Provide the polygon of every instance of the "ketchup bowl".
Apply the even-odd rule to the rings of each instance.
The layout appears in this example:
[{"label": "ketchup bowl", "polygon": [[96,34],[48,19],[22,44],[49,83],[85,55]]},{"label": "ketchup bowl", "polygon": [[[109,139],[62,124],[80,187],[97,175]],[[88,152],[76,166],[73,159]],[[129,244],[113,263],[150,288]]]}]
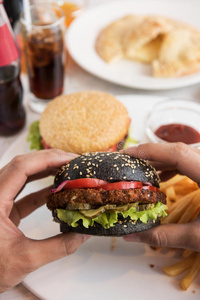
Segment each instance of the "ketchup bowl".
[{"label": "ketchup bowl", "polygon": [[168,99],[160,102],[153,106],[147,117],[146,126],[146,131],[147,135],[151,142],[159,143],[160,142],[183,142],[193,147],[200,148],[200,104],[192,100],[178,99]]}]

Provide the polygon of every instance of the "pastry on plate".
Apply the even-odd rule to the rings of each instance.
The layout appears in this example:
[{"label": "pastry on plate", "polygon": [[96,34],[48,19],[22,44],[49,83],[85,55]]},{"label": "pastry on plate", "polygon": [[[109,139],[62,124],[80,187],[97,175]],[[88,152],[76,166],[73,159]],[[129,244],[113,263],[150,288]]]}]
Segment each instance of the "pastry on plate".
[{"label": "pastry on plate", "polygon": [[97,37],[95,46],[98,54],[102,59],[108,63],[114,63],[124,58],[134,61],[144,63],[151,64],[153,77],[175,77],[187,75],[196,72],[200,70],[200,32],[196,29],[189,25],[175,20],[160,16],[146,15],[148,16],[128,15],[110,24],[101,31]]},{"label": "pastry on plate", "polygon": [[158,58],[153,61],[153,72],[155,77],[172,77],[186,75],[196,72],[200,70],[200,34],[194,31],[187,28],[182,27],[182,28],[175,29],[171,31],[166,35],[164,36],[162,44],[159,51]]}]

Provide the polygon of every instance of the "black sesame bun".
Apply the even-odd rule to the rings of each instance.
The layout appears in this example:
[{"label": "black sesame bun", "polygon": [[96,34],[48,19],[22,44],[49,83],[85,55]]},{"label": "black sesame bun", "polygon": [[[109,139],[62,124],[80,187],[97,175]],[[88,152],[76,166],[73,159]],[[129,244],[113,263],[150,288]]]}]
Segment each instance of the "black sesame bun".
[{"label": "black sesame bun", "polygon": [[104,180],[111,182],[126,181],[136,181],[147,182],[151,183],[154,187],[159,187],[159,177],[156,171],[147,161],[140,159],[135,158],[125,154],[116,152],[112,153],[106,152],[99,152],[95,153],[90,153],[82,155],[76,158],[64,166],[62,168],[57,174],[54,183],[55,187],[59,186],[63,181],[68,180],[73,180],[81,178],[96,178]]},{"label": "black sesame bun", "polygon": [[[166,204],[166,197],[159,189],[159,177],[154,168],[146,161],[132,157],[128,155],[116,152],[112,153],[102,152],[85,154],[78,157],[71,161],[60,169],[55,178],[54,184],[55,188],[52,194],[48,197],[47,206],[52,212],[55,221],[59,223],[61,232],[74,232],[86,234],[105,236],[121,236],[132,233],[147,230],[159,225],[160,221],[160,215],[155,219],[149,219],[143,222],[141,219],[133,220],[130,215],[126,216],[119,212],[122,206],[123,212],[128,210],[133,207],[137,208],[136,212],[152,210],[159,202],[161,206]],[[66,220],[61,218],[60,210],[71,214],[70,217],[75,211],[87,218],[94,219],[104,213],[108,214],[118,211],[116,222],[106,227],[94,220],[92,224],[88,226],[83,226],[83,219],[76,220],[75,226],[68,224]],[[142,187],[130,188],[115,188],[107,190],[102,186],[97,188],[87,187],[67,188],[63,189],[63,184],[71,182],[75,183],[76,179],[88,179],[104,180],[108,184],[113,184],[123,182],[133,183],[140,182]]]}]

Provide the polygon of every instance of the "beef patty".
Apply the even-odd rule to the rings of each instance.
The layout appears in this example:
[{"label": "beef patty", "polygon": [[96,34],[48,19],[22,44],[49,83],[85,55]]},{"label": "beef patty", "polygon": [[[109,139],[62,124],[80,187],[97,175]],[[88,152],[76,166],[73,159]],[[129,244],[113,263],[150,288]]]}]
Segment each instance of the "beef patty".
[{"label": "beef patty", "polygon": [[59,208],[64,208],[65,210],[67,204],[82,203],[86,203],[91,204],[92,208],[96,208],[103,205],[110,204],[123,205],[127,203],[154,203],[161,202],[166,205],[166,197],[164,193],[160,191],[154,191],[143,189],[133,189],[115,190],[91,189],[76,189],[66,190],[49,195],[47,201],[47,207],[52,210]]}]

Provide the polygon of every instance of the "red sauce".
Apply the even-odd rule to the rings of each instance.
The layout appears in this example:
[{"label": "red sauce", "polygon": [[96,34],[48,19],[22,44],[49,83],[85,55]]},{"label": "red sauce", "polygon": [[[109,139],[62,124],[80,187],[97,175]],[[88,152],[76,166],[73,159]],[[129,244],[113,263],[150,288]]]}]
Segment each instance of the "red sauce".
[{"label": "red sauce", "polygon": [[181,124],[166,124],[168,125],[163,125],[161,126],[154,132],[156,136],[160,137],[159,138],[164,140],[168,142],[182,142],[187,144],[191,144],[200,142],[200,133],[195,129],[189,126]]}]

